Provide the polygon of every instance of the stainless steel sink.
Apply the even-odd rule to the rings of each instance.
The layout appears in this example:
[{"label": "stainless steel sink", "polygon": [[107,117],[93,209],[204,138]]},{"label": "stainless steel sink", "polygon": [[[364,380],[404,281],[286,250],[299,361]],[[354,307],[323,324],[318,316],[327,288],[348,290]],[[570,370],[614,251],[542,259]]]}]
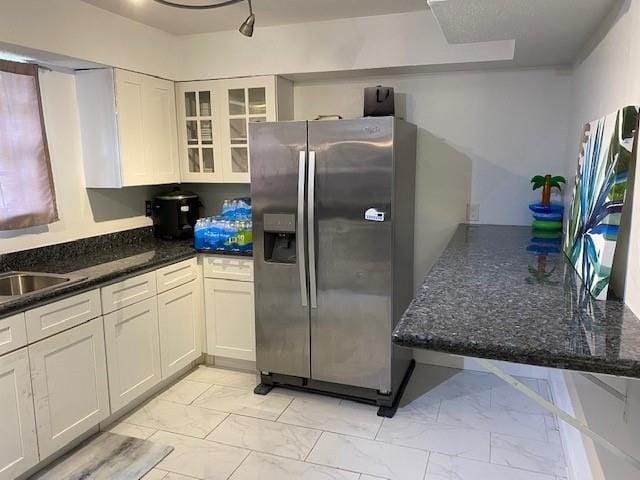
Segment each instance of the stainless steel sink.
[{"label": "stainless steel sink", "polygon": [[0,274],[0,303],[19,296],[23,296],[32,293],[56,288],[80,281],[86,278],[77,276],[30,272],[9,272]]}]

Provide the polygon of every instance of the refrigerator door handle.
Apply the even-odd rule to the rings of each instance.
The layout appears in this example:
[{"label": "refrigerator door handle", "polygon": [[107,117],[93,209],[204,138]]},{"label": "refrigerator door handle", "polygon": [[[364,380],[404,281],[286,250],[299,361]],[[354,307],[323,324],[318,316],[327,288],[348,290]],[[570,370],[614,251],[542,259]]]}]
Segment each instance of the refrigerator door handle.
[{"label": "refrigerator door handle", "polygon": [[306,162],[306,151],[299,151],[299,158],[298,186],[297,209],[297,224],[296,233],[297,239],[296,243],[297,247],[297,260],[299,267],[299,274],[301,298],[302,306],[308,306],[308,298],[306,274],[305,242],[304,225],[305,184]]},{"label": "refrigerator door handle", "polygon": [[308,202],[307,200],[308,212],[307,216],[308,224],[308,244],[309,266],[309,280],[310,302],[311,308],[317,308],[317,290],[316,267],[315,229],[315,177],[316,155],[316,151],[309,151],[308,179],[307,183],[308,189]]}]

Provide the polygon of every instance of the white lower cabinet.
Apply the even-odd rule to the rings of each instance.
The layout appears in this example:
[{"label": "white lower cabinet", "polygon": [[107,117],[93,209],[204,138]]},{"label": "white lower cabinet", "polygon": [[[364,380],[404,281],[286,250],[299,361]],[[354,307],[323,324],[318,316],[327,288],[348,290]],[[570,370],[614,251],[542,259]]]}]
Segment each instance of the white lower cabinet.
[{"label": "white lower cabinet", "polygon": [[205,278],[205,295],[207,335],[207,352],[212,355],[242,360],[255,361],[255,342],[254,283],[221,279]]},{"label": "white lower cabinet", "polygon": [[30,359],[38,442],[41,459],[45,458],[97,424],[109,415],[109,405],[103,324],[102,316],[76,327],[43,340],[28,347]]},{"label": "white lower cabinet", "polygon": [[201,343],[201,321],[200,294],[197,281],[192,281],[162,293],[157,297],[158,307],[162,377],[166,378],[200,357],[202,352]]},{"label": "white lower cabinet", "polygon": [[24,348],[9,354],[0,357],[0,480],[11,480],[38,463],[38,449],[33,406],[28,351]]},{"label": "white lower cabinet", "polygon": [[[199,358],[202,352],[202,286],[195,259],[190,259],[94,291],[82,293],[35,309],[0,320],[0,480],[13,480],[93,428],[111,414],[125,407],[161,382]],[[158,281],[163,292],[156,296]],[[102,317],[103,307],[108,313]]]},{"label": "white lower cabinet", "polygon": [[112,412],[116,411],[147,391],[161,381],[160,351],[158,325],[158,311],[156,298],[150,298],[108,314],[104,316],[105,336],[109,377],[109,392]]}]

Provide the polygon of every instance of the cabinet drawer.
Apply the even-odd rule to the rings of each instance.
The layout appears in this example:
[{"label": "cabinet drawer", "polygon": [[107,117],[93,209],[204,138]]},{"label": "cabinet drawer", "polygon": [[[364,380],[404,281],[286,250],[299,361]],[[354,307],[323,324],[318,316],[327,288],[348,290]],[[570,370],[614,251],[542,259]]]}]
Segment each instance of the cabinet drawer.
[{"label": "cabinet drawer", "polygon": [[27,344],[27,337],[24,313],[20,313],[6,318],[0,319],[0,355],[19,348]]},{"label": "cabinet drawer", "polygon": [[156,295],[156,277],[155,272],[151,272],[131,278],[118,283],[101,288],[102,302],[102,309],[104,314],[108,313],[138,302]]},{"label": "cabinet drawer", "polygon": [[67,329],[85,322],[101,315],[101,311],[99,290],[98,289],[83,293],[25,312],[27,336],[29,343],[37,341],[55,334]]},{"label": "cabinet drawer", "polygon": [[161,268],[156,271],[157,291],[161,293],[186,283],[196,278],[197,274],[197,265],[196,258],[187,260]]},{"label": "cabinet drawer", "polygon": [[223,256],[206,256],[203,261],[204,267],[204,276],[207,278],[214,278],[234,280],[253,282],[253,259],[238,258]]}]

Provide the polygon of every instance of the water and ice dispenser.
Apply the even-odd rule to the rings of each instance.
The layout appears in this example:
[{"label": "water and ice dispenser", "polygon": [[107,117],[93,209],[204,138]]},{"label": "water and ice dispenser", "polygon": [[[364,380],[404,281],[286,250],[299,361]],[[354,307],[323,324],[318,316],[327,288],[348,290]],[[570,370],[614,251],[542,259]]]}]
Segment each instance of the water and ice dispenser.
[{"label": "water and ice dispenser", "polygon": [[292,264],[296,263],[296,217],[292,214],[265,214],[263,218],[264,222],[264,257],[266,262]]}]

